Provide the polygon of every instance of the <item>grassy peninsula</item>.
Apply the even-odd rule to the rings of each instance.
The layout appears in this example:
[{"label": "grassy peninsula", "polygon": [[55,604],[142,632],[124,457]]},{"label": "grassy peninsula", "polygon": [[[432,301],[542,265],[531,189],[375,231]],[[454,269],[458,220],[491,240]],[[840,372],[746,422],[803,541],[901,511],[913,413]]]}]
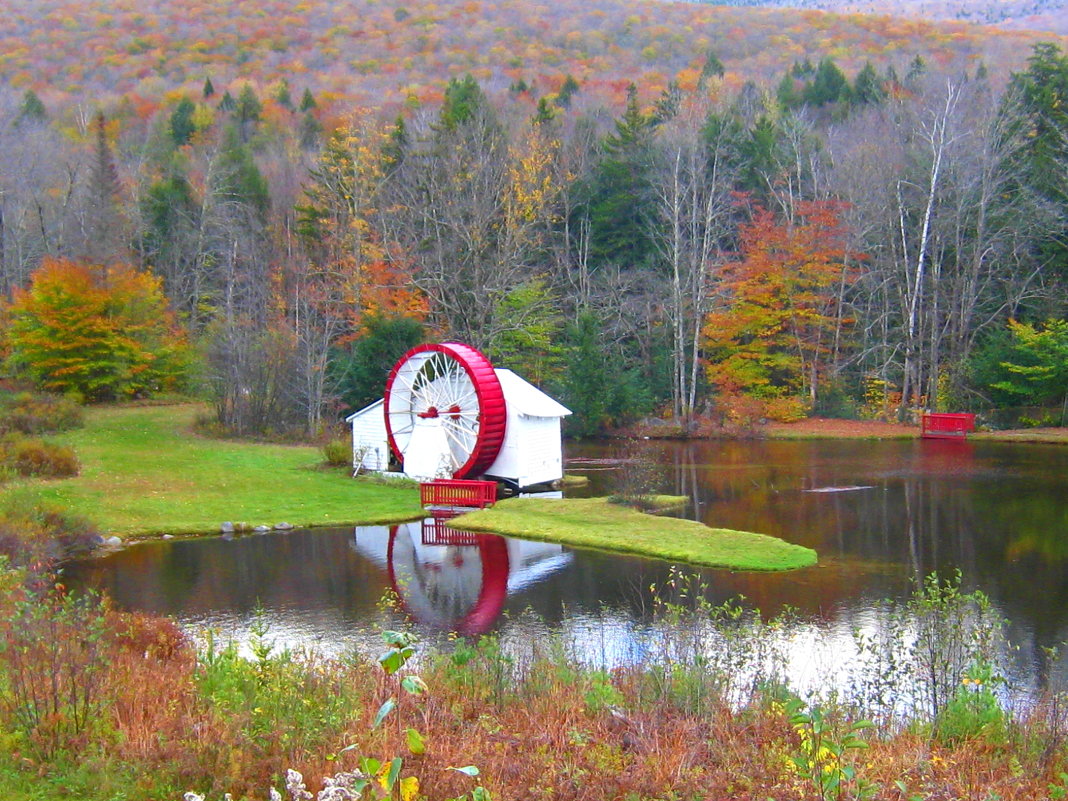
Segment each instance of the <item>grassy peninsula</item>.
[{"label": "grassy peninsula", "polygon": [[[80,476],[59,480],[18,482],[3,489],[3,495],[21,494],[92,520],[105,534],[126,537],[217,532],[222,521],[244,522],[251,526],[286,522],[298,527],[399,522],[422,515],[417,492],[410,484],[349,478],[345,471],[320,469],[317,448],[211,439],[192,434],[193,421],[200,407],[194,404],[139,407],[100,407],[87,412],[85,427],[62,435],[58,440],[73,447],[81,464]],[[493,509],[463,516],[460,527],[576,546],[635,554],[697,565],[743,570],[788,570],[816,563],[816,552],[766,535],[710,528],[696,522],[650,515],[600,499],[549,500],[525,498],[502,501]],[[657,498],[660,507],[685,499]]]},{"label": "grassy peninsula", "polygon": [[744,570],[778,571],[795,569],[816,564],[817,556],[814,550],[762,534],[711,528],[694,521],[649,515],[602,498],[545,500],[530,498],[515,498],[499,502],[492,508],[470,513],[451,521],[450,525],[463,530],[493,532],[527,539],[551,541],[569,545],[628,553],[703,566]]}]

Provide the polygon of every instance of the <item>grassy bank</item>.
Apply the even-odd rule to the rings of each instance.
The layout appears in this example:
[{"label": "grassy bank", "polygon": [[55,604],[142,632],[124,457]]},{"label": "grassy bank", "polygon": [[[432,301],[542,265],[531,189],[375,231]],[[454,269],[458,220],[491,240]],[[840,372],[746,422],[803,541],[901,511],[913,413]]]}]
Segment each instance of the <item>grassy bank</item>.
[{"label": "grassy bank", "polygon": [[[920,437],[920,430],[917,426],[877,421],[811,418],[793,423],[770,423],[756,430],[758,434],[769,439],[796,440],[835,439],[915,439]],[[1068,444],[1068,427],[1050,427],[977,432],[968,435],[969,440],[1025,443]]]},{"label": "grassy bank", "polygon": [[743,570],[788,570],[813,565],[817,562],[816,551],[761,534],[710,528],[694,521],[648,515],[625,506],[611,503],[604,498],[547,500],[530,498],[516,498],[499,502],[493,508],[467,514],[450,522],[451,526],[465,530],[491,532],[535,540],[542,540],[575,546],[622,552],[698,565]]},{"label": "grassy bank", "polygon": [[105,533],[123,536],[161,534],[192,534],[218,531],[222,521],[244,521],[251,525],[286,522],[299,526],[381,523],[411,519],[421,514],[417,493],[411,486],[395,486],[349,477],[343,470],[319,470],[320,454],[316,448],[216,440],[198,437],[190,430],[198,405],[99,408],[88,411],[85,427],[56,438],[74,447],[81,465],[81,475],[71,479],[15,483],[3,489],[3,494],[21,493],[93,520]]},{"label": "grassy bank", "polygon": [[[167,620],[61,603],[48,595],[28,610],[18,586],[0,587],[0,635],[17,647],[0,650],[0,678],[16,703],[32,688],[56,704],[57,714],[17,717],[15,703],[0,703],[0,782],[6,801],[179,799],[184,792],[265,800],[268,786],[283,787],[287,768],[300,770],[313,793],[329,775],[358,769],[362,756],[397,765],[396,776],[417,779],[419,799],[473,799],[472,788],[482,785],[494,801],[534,798],[554,801],[625,799],[874,799],[878,801],[1063,798],[1066,789],[1063,697],[1047,697],[1017,716],[1001,709],[993,692],[997,677],[974,670],[997,648],[999,619],[978,615],[984,604],[955,590],[928,587],[890,616],[867,666],[856,665],[857,682],[846,696],[828,691],[802,702],[784,682],[790,649],[779,622],[735,605],[712,606],[703,600],[706,589],[682,575],[657,591],[651,622],[625,665],[591,665],[580,656],[590,649],[575,632],[541,637],[462,639],[411,664],[394,646],[378,660],[358,656],[333,660],[275,650],[263,631],[249,661],[227,646],[197,649]],[[401,797],[369,788],[359,798]],[[476,765],[478,779],[449,769]],[[75,705],[92,713],[74,720]]]},{"label": "grassy bank", "polygon": [[1036,428],[1032,429],[1019,429],[989,432],[981,432],[969,435],[969,439],[987,441],[1010,442],[1036,444],[1053,444],[1068,445],[1068,428]]}]

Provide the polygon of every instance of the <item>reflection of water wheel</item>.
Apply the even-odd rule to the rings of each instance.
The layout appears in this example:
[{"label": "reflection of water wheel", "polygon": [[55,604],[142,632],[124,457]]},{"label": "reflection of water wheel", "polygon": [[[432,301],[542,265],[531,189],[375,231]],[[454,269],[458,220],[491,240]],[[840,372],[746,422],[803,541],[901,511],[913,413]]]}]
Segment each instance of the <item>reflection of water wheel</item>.
[{"label": "reflection of water wheel", "polygon": [[506,407],[501,385],[488,359],[476,349],[460,343],[437,343],[420,345],[408,351],[391,370],[385,387],[385,420],[390,445],[397,458],[403,460],[419,420],[439,420],[447,442],[448,453],[443,454],[453,477],[458,478],[481,475],[495,460],[505,439]]},{"label": "reflection of water wheel", "polygon": [[[480,575],[481,581],[475,602],[457,615],[455,608],[446,611],[442,608],[451,606],[450,602],[458,599],[442,598],[434,585],[440,582],[440,576],[419,571],[415,559],[410,560],[416,573],[410,576],[398,576],[396,560],[404,548],[412,546],[409,526],[391,526],[387,552],[387,567],[390,584],[405,611],[420,623],[464,635],[482,634],[489,630],[503,609],[506,600],[510,564],[506,541],[499,535],[477,534],[477,546],[463,546],[463,551],[478,555],[481,565]],[[409,534],[407,542],[398,543],[398,534],[402,530]],[[462,561],[452,566],[458,569]]]}]

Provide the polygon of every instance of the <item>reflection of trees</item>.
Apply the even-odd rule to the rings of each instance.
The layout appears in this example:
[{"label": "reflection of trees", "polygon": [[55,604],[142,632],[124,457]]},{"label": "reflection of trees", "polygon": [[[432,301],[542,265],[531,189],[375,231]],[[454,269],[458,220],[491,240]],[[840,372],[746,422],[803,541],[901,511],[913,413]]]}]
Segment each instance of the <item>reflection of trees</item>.
[{"label": "reflection of trees", "polygon": [[208,617],[217,611],[248,612],[260,606],[269,609],[337,609],[345,618],[353,618],[359,608],[374,607],[388,586],[383,570],[354,554],[347,546],[351,528],[246,536],[227,541],[222,538],[151,543],[128,549],[96,562],[89,562],[71,568],[71,579],[103,589],[122,607],[143,610],[187,619]]},{"label": "reflection of trees", "polygon": [[[1068,449],[1009,446],[993,443],[908,441],[904,442],[717,442],[681,443],[670,452],[675,492],[693,495],[698,518],[709,525],[758,531],[816,548],[825,567],[810,589],[822,604],[841,605],[846,599],[900,591],[902,574],[917,579],[931,573],[961,569],[966,586],[982,588],[1044,644],[1058,643],[1068,620],[1068,503],[1063,502],[1068,465]],[[765,577],[727,579],[752,599],[761,597],[774,606],[793,583],[810,581],[798,575],[787,580]],[[805,493],[807,488],[872,484],[873,489],[836,493]]]}]

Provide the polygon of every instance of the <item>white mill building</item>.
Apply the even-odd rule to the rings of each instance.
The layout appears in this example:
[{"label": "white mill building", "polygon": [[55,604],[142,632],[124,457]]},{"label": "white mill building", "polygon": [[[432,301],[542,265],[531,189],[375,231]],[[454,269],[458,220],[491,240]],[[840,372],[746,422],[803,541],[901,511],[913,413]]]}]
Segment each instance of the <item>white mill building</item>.
[{"label": "white mill building", "polygon": [[385,471],[392,455],[402,464],[404,475],[422,481],[438,478],[492,478],[520,488],[552,482],[563,477],[561,420],[572,412],[509,369],[494,368],[482,353],[466,345],[446,342],[415,347],[400,359],[389,374],[384,398],[345,418],[352,427],[354,470]]}]

